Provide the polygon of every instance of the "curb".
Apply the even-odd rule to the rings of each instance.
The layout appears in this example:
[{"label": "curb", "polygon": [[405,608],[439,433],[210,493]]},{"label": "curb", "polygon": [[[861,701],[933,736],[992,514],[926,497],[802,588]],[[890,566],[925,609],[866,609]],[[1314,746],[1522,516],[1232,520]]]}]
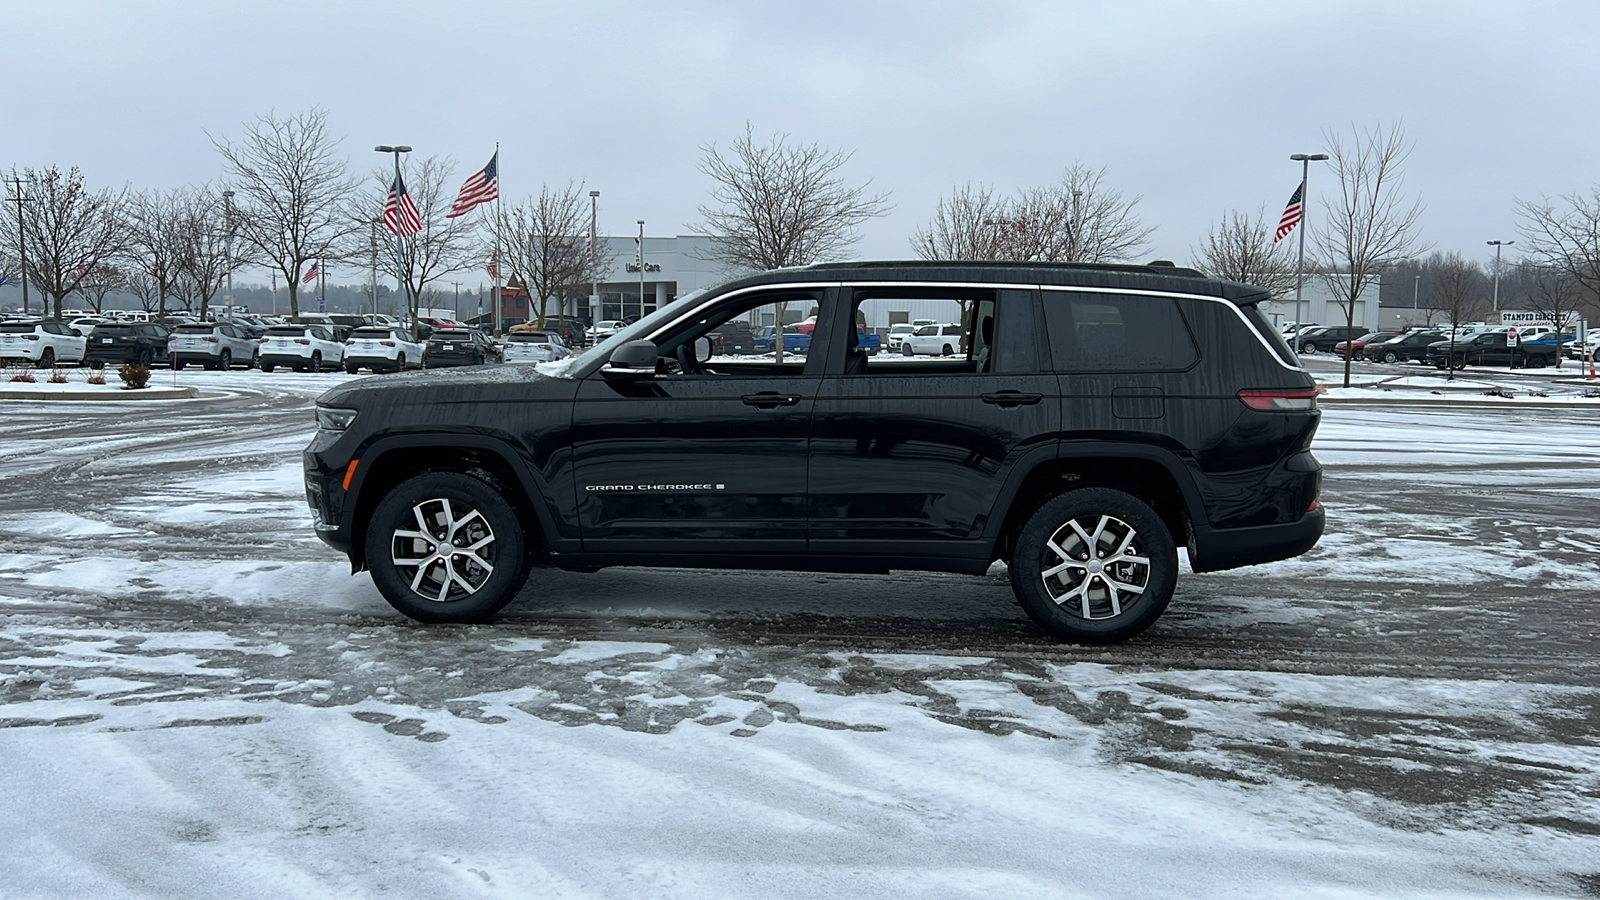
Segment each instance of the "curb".
[{"label": "curb", "polygon": [[179,387],[175,388],[145,388],[137,391],[116,389],[104,390],[54,391],[50,392],[9,390],[0,388],[0,400],[43,401],[153,401],[197,398],[200,394],[197,387]]}]

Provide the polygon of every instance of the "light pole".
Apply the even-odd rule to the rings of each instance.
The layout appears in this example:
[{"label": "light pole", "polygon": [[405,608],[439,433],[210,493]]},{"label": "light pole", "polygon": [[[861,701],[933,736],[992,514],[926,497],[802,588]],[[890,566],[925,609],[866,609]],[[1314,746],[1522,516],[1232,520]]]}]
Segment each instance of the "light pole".
[{"label": "light pole", "polygon": [[[22,211],[23,203],[31,200],[23,192],[24,179],[14,174],[9,180],[14,188],[14,196],[6,199],[17,204],[18,238],[18,246],[21,269],[22,303],[22,312],[25,316],[29,311],[29,299],[28,288],[29,284],[26,251],[26,237],[24,228]],[[35,182],[31,178],[26,180],[30,185]]]},{"label": "light pole", "polygon": [[1494,312],[1498,312],[1498,290],[1500,278],[1501,256],[1501,247],[1514,244],[1514,241],[1489,240],[1486,244],[1495,247],[1496,252],[1493,295],[1493,304],[1492,308]]},{"label": "light pole", "polygon": [[1420,281],[1420,274],[1414,276],[1414,299],[1413,306],[1414,310],[1419,309]]},{"label": "light pole", "polygon": [[590,248],[591,254],[590,264],[591,268],[590,322],[594,322],[597,316],[603,318],[597,310],[599,305],[598,282],[598,271],[597,220],[597,199],[600,194],[599,190],[590,190],[591,206]]},{"label": "light pole", "polygon": [[1298,337],[1303,324],[1302,302],[1304,267],[1304,250],[1306,234],[1309,224],[1309,194],[1308,187],[1309,161],[1323,161],[1330,158],[1327,154],[1297,154],[1291,154],[1291,160],[1303,162],[1302,183],[1300,189],[1300,230],[1296,272],[1296,331],[1292,339],[1295,351],[1299,353]]},{"label": "light pole", "polygon": [[377,263],[378,241],[377,231],[382,218],[376,218],[369,223],[369,234],[371,273],[370,294],[372,313],[375,317],[379,314],[377,286]]},{"label": "light pole", "polygon": [[225,242],[225,253],[227,269],[227,296],[228,316],[231,320],[238,315],[235,307],[232,281],[233,267],[233,249],[234,229],[233,208],[232,199],[236,193],[231,190],[223,190],[222,195],[225,208],[226,233]]},{"label": "light pole", "polygon": [[[398,197],[397,202],[395,231],[397,242],[397,280],[400,292],[406,301],[412,339],[416,341],[419,332],[415,305],[409,295],[409,287],[405,270],[404,238],[399,227]],[[412,147],[405,145],[379,145],[374,148],[376,152],[394,154],[394,180],[391,187],[391,193],[398,189],[400,176],[400,155],[411,151]]]},{"label": "light pole", "polygon": [[454,312],[456,321],[461,321],[459,299],[459,290],[462,283],[458,281],[453,281],[454,289]]},{"label": "light pole", "polygon": [[636,220],[639,227],[639,247],[638,258],[640,298],[638,310],[640,319],[644,316],[643,310],[644,300],[645,268],[645,263],[643,250],[644,220]]}]

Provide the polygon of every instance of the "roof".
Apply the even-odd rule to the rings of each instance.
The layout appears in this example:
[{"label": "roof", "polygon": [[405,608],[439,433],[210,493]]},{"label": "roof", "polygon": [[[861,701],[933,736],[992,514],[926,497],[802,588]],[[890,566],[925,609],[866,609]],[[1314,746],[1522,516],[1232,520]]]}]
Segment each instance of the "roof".
[{"label": "roof", "polygon": [[796,280],[796,275],[813,274],[827,280],[1031,284],[1165,291],[1220,297],[1244,306],[1270,299],[1270,293],[1262,287],[1209,278],[1197,270],[1161,263],[1147,265],[986,261],[887,260],[881,261],[831,262],[757,273],[726,282],[722,288],[750,286]]}]

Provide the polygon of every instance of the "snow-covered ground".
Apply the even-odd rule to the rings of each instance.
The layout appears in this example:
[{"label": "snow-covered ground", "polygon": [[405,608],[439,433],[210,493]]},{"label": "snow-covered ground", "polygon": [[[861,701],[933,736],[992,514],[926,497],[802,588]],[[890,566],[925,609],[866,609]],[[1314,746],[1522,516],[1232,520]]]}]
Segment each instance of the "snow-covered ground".
[{"label": "snow-covered ground", "polygon": [[1303,559],[1181,580],[1171,612],[1139,642],[1115,648],[1070,648],[1047,643],[1022,620],[1003,577],[805,575],[646,570],[537,574],[505,618],[489,626],[427,629],[402,619],[309,532],[297,457],[312,428],[308,400],[346,375],[187,372],[202,398],[141,404],[51,402],[0,409],[0,824],[0,896],[9,897],[1369,897],[1585,896],[1600,893],[1600,563],[1600,421],[1588,410],[1416,410],[1354,405],[1328,409],[1315,449],[1327,468],[1331,534]]}]

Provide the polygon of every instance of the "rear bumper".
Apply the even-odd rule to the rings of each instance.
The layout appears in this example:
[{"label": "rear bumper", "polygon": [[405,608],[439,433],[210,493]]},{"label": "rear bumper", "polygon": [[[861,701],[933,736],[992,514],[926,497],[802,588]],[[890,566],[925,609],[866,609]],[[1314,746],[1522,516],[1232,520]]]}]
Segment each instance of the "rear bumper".
[{"label": "rear bumper", "polygon": [[1209,572],[1270,562],[1296,557],[1310,550],[1322,536],[1325,526],[1325,513],[1320,505],[1293,523],[1229,529],[1216,529],[1209,526],[1194,526],[1189,551],[1191,566],[1195,572]]}]

